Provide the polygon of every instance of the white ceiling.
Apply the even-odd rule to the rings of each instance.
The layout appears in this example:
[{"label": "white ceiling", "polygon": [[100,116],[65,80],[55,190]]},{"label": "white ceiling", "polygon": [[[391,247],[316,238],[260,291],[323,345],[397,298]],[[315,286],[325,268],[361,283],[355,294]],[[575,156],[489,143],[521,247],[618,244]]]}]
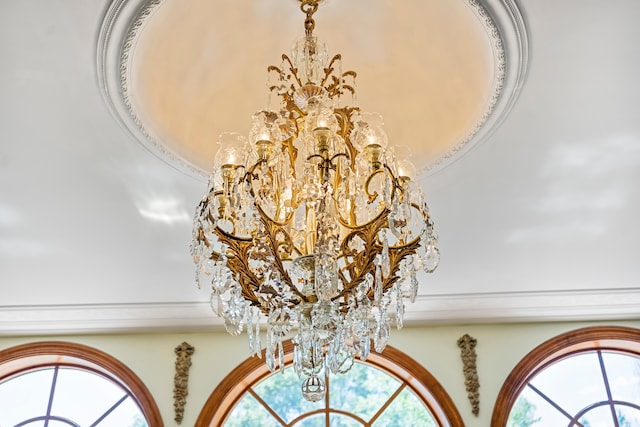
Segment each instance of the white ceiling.
[{"label": "white ceiling", "polygon": [[[640,319],[640,95],[639,2],[635,0],[529,0],[517,2],[527,26],[529,45],[528,76],[518,100],[493,136],[448,167],[422,179],[440,237],[441,267],[432,275],[422,278],[419,301],[407,309],[413,323],[615,319]],[[208,292],[195,288],[189,249],[192,212],[204,189],[204,183],[172,167],[134,141],[107,108],[98,85],[96,62],[97,34],[109,1],[56,0],[0,1],[0,312],[0,334],[196,329],[220,325],[208,308]],[[264,63],[256,64],[256,79],[263,79]],[[276,57],[288,46],[275,46]],[[291,14],[300,14],[294,3]]]}]

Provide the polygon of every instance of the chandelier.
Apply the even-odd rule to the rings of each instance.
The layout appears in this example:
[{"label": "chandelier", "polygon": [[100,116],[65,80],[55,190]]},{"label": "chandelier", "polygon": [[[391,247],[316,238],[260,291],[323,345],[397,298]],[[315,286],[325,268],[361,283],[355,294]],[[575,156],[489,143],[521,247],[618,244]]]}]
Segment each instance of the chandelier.
[{"label": "chandelier", "polygon": [[266,323],[265,361],[270,371],[285,370],[283,340],[290,338],[294,344],[293,367],[302,381],[302,394],[309,401],[318,401],[325,395],[325,375],[348,372],[357,357],[364,361],[372,348],[381,353],[389,338],[391,322],[399,329],[403,327],[404,301],[414,302],[418,291],[417,271],[421,268],[431,274],[439,264],[437,238],[422,191],[413,179],[416,169],[398,148],[389,147],[381,116],[344,105],[343,99],[355,97],[355,71],[342,71],[340,54],[330,57],[326,46],[313,35],[319,0],[300,0],[306,36],[294,43],[290,57],[283,53],[281,66],[268,66],[268,93],[278,95],[278,106],[255,113],[248,139],[237,133],[222,133],[207,190],[195,213],[191,253],[197,265],[196,282],[212,286],[211,302],[213,310],[224,319],[225,328],[232,336],[247,331],[251,354],[262,358],[261,325]]}]

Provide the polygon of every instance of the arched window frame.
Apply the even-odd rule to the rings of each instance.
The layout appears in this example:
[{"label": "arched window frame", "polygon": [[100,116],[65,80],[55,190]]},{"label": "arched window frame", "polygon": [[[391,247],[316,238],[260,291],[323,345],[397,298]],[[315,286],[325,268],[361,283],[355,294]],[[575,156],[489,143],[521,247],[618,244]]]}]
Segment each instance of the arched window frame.
[{"label": "arched window frame", "polygon": [[45,341],[19,345],[0,351],[0,382],[10,377],[42,367],[56,365],[65,365],[96,372],[113,379],[125,387],[128,393],[137,403],[150,427],[164,427],[158,407],[149,390],[136,374],[124,364],[112,356],[102,351],[82,344],[58,341]]},{"label": "arched window frame", "polygon": [[[382,353],[371,352],[364,363],[377,367],[405,382],[427,406],[437,422],[442,426],[463,427],[464,423],[453,401],[445,390],[435,378],[420,364],[401,351],[388,345]],[[253,357],[248,358],[229,373],[212,392],[200,413],[194,427],[204,427],[221,426],[234,407],[244,395],[246,391],[271,374],[264,361],[264,351],[263,358]],[[291,365],[293,358],[293,345],[290,340],[283,343],[285,354],[285,365]]]},{"label": "arched window frame", "polygon": [[559,335],[544,342],[530,352],[519,362],[506,379],[497,397],[492,416],[491,427],[506,427],[510,413],[518,397],[530,380],[547,367],[560,360],[571,356],[593,350],[616,351],[622,351],[640,357],[640,329],[615,326],[599,326],[582,328]]}]

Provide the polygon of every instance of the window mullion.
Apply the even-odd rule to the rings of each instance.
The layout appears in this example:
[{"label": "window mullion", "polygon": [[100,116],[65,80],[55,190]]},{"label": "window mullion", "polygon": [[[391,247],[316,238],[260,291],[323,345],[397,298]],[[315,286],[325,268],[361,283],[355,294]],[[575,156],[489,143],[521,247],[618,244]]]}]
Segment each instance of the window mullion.
[{"label": "window mullion", "polygon": [[275,420],[283,426],[287,426],[287,423],[272,409],[270,405],[265,402],[253,389],[254,388],[249,388],[248,391],[269,413]]},{"label": "window mullion", "polygon": [[123,402],[129,397],[128,394],[126,394],[121,398],[110,408],[95,421],[91,425],[90,427],[94,427],[100,423]]},{"label": "window mullion", "polygon": [[597,353],[600,366],[602,374],[607,396],[612,416],[614,423],[614,427],[620,427],[615,411],[610,387],[602,355],[602,351],[598,350]]},{"label": "window mullion", "polygon": [[[552,400],[545,394],[543,393],[538,389],[530,383],[527,384],[528,388],[529,387],[536,393],[571,421],[573,419],[573,417]],[[578,423],[581,427],[585,427],[583,426],[578,421]]]},{"label": "window mullion", "polygon": [[325,423],[326,427],[330,427],[330,392],[329,375],[325,375]]},{"label": "window mullion", "polygon": [[59,369],[59,365],[55,365],[54,371],[49,398],[47,410],[45,417],[45,422],[44,427],[48,427],[49,419],[50,419],[53,400]]},{"label": "window mullion", "polygon": [[398,388],[380,408],[374,415],[367,423],[366,426],[368,427],[372,425],[380,416],[384,411],[392,402],[402,391],[407,385],[407,383],[403,382]]}]

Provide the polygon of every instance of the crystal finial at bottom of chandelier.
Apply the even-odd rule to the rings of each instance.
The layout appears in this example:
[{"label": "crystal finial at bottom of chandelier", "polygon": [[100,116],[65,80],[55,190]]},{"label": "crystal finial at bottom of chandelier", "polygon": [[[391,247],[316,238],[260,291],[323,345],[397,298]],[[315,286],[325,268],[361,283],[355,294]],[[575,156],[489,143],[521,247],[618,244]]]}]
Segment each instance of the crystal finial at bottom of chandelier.
[{"label": "crystal finial at bottom of chandelier", "polygon": [[311,402],[316,402],[320,400],[325,396],[326,390],[326,386],[324,381],[316,376],[313,376],[308,378],[303,382],[302,387],[302,391],[303,397],[307,400]]}]

